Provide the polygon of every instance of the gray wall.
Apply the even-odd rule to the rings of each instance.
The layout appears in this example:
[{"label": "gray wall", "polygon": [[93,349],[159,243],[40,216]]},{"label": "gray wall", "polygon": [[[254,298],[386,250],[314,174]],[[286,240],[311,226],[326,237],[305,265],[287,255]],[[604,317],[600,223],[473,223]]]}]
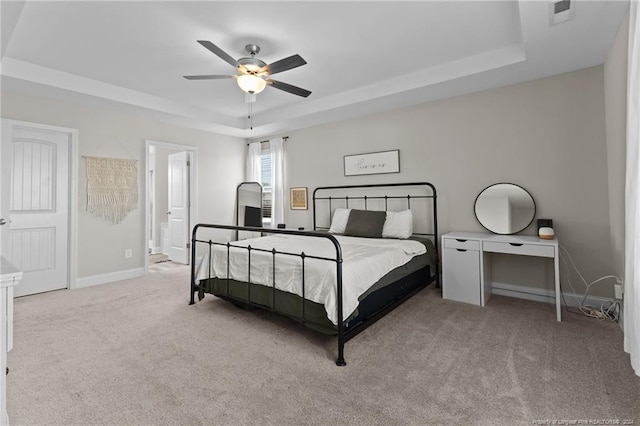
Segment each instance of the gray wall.
[{"label": "gray wall", "polygon": [[[607,80],[602,66],[473,94],[287,133],[285,191],[288,198],[288,187],[307,186],[312,191],[316,186],[425,180],[435,183],[439,196],[439,221],[441,233],[452,231],[483,231],[473,215],[473,200],[484,187],[497,182],[513,182],[527,188],[535,198],[538,210],[537,217],[552,218],[561,245],[566,248],[587,280],[618,272],[619,254],[614,257],[610,246],[621,248],[620,238],[624,236],[618,206],[622,205],[619,170],[624,168],[620,137],[611,135],[613,127],[604,125],[619,119],[620,97],[620,43],[624,36],[619,34],[607,64]],[[85,213],[86,175],[79,162],[79,242],[79,277],[88,276],[140,267],[144,264],[144,139],[150,139],[199,146],[199,222],[233,223],[236,184],[243,180],[246,145],[242,140],[179,127],[116,113],[106,109],[94,108],[29,96],[2,92],[3,117],[80,129],[80,154],[123,156],[123,148],[113,144],[113,135],[121,140],[132,155],[140,160],[140,206],[117,226]],[[552,269],[546,260],[503,255],[494,259],[494,281],[552,289]],[[401,170],[400,174],[343,177],[343,155],[390,149],[400,149]],[[294,211],[286,209],[285,221],[289,227],[312,227],[311,211]],[[592,290],[591,294],[609,297],[612,293],[611,285],[605,284]],[[124,260],[123,250],[130,247],[134,249],[134,259]],[[584,290],[573,272],[570,279],[579,293]],[[562,265],[563,289],[567,292],[567,268]],[[536,227],[531,226],[523,233],[533,235]],[[605,84],[607,88],[607,111],[605,115]]]},{"label": "gray wall", "polygon": [[[582,274],[588,281],[616,272],[610,246],[609,195],[604,100],[603,66],[583,70],[388,112],[290,132],[286,146],[286,196],[289,187],[306,186],[311,190],[317,186],[427,180],[435,184],[438,190],[440,233],[452,231],[483,231],[472,212],[476,195],[485,187],[496,182],[513,182],[529,190],[536,201],[538,218],[551,218],[561,245],[568,250]],[[494,282],[553,289],[551,262],[541,259],[502,255],[494,258]],[[343,155],[400,149],[401,174],[343,177]],[[311,211],[286,211],[285,220],[288,226],[312,227]],[[609,297],[613,294],[611,285],[606,284],[592,289],[591,294]],[[573,272],[570,280],[578,293],[585,291]],[[563,291],[570,291],[566,277],[567,268],[562,265]],[[534,235],[536,230],[533,224],[522,233]]]},{"label": "gray wall", "polygon": [[605,102],[606,110],[606,137],[609,189],[609,200],[611,235],[611,247],[614,258],[615,274],[624,277],[624,252],[625,238],[624,209],[626,146],[627,82],[627,60],[629,20],[628,12],[617,34],[604,65]]},{"label": "gray wall", "polygon": [[[244,177],[245,140],[176,126],[121,113],[108,108],[95,107],[2,91],[2,117],[7,118],[79,129],[78,186],[78,278],[143,267],[147,243],[145,239],[145,186],[144,182],[145,158],[145,139],[198,146],[198,169],[199,191],[198,217],[200,222],[233,224],[235,203],[235,187]],[[138,159],[139,193],[138,207],[119,224],[112,224],[86,212],[86,175],[84,162],[80,155],[107,156]],[[124,259],[125,248],[133,248],[133,259]],[[124,144],[125,148],[115,141],[114,135]]]}]

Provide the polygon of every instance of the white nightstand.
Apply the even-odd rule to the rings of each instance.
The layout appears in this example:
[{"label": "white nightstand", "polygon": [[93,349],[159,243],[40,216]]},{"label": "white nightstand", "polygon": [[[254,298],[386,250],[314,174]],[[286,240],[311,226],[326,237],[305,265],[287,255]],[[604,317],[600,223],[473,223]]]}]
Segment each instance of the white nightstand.
[{"label": "white nightstand", "polygon": [[559,261],[558,239],[546,240],[531,236],[501,235],[488,233],[466,232],[450,232],[441,237],[442,246],[443,292],[443,298],[484,306],[491,293],[490,253],[502,253],[550,258],[554,259],[556,315],[557,321],[561,321]]}]

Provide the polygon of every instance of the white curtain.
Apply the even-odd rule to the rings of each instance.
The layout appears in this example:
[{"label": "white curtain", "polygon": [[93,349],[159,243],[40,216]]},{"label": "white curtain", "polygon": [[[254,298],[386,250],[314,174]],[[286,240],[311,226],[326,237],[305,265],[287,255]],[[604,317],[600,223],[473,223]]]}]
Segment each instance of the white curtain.
[{"label": "white curtain", "polygon": [[246,182],[258,182],[262,184],[261,179],[261,146],[260,142],[254,142],[249,144],[248,151],[246,169]]},{"label": "white curtain", "polygon": [[638,2],[630,1],[628,63],[627,104],[626,186],[625,201],[625,252],[624,315],[624,350],[630,354],[631,365],[636,374],[640,377],[640,10]]},{"label": "white curtain", "polygon": [[271,160],[272,164],[271,174],[272,190],[272,216],[271,227],[276,228],[277,224],[284,223],[284,146],[282,138],[270,139]]}]

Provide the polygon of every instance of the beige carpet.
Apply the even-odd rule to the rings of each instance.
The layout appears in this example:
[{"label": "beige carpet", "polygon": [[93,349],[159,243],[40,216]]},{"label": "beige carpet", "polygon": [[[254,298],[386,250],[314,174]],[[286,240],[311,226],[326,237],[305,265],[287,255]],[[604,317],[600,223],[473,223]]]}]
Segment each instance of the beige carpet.
[{"label": "beige carpet", "polygon": [[335,338],[322,336],[297,324],[263,311],[244,311],[211,296],[193,306],[188,306],[188,266],[177,266],[139,279],[71,291],[58,291],[15,300],[15,347],[9,355],[8,410],[12,425],[53,424],[253,424],[340,424],[371,425],[436,424],[531,425],[538,421],[633,420],[640,424],[640,379],[632,374],[628,357],[622,350],[622,334],[617,325],[565,313],[563,323],[556,322],[553,305],[496,296],[484,308],[443,300],[433,288],[420,293],[346,345],[347,367],[335,367]]},{"label": "beige carpet", "polygon": [[166,272],[171,273],[176,267],[180,267],[181,265],[177,263],[170,261],[161,262],[149,264],[148,269],[149,273],[162,273]]}]

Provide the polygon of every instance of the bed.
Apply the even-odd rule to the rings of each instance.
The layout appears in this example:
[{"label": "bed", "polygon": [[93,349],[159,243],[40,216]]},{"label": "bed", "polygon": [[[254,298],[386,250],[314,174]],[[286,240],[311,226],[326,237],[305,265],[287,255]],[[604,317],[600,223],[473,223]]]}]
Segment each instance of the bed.
[{"label": "bed", "polygon": [[[387,313],[431,283],[439,284],[437,229],[436,189],[430,182],[404,183],[319,187],[313,191],[313,231],[277,229],[208,224],[195,225],[192,235],[190,305],[209,293],[245,308],[262,308],[284,315],[320,332],[337,336],[338,343],[337,366],[345,365],[344,344]],[[263,236],[239,241],[215,241],[201,237],[205,230],[251,231]]]}]

